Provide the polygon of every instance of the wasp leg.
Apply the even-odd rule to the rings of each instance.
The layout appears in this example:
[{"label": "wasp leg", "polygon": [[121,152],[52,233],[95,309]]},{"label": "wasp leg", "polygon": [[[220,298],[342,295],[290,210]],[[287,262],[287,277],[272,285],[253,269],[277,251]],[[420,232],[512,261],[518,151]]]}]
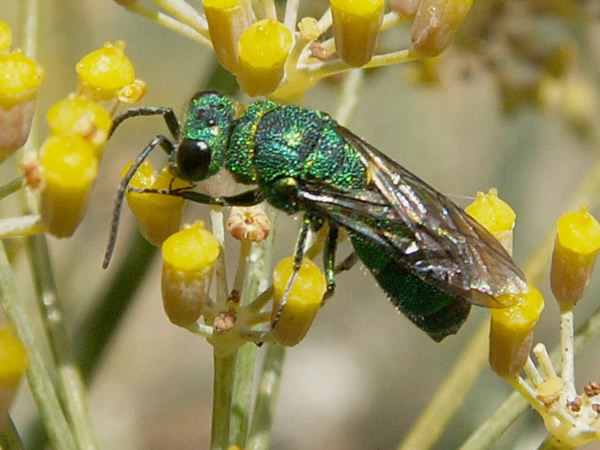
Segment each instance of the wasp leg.
[{"label": "wasp leg", "polygon": [[338,227],[330,223],[329,231],[327,236],[323,253],[323,265],[325,273],[327,287],[323,299],[327,299],[332,296],[335,290],[335,256],[337,248],[338,231]]},{"label": "wasp leg", "polygon": [[180,197],[198,203],[219,206],[252,206],[260,203],[265,200],[261,191],[257,189],[251,190],[232,196],[218,197],[214,197],[191,190],[194,186],[173,189],[129,188],[129,192],[164,195]]},{"label": "wasp leg", "polygon": [[346,257],[343,261],[336,266],[335,265],[334,273],[337,274],[341,272],[347,271],[349,270],[358,262],[359,258],[356,252],[353,251],[350,255]]},{"label": "wasp leg", "polygon": [[127,186],[139,168],[150,153],[153,150],[158,146],[162,147],[168,154],[174,151],[174,146],[164,135],[159,135],[154,137],[133,163],[121,181],[115,200],[113,211],[109,238],[102,266],[104,268],[108,267],[116,242],[120,213]]},{"label": "wasp leg", "polygon": [[139,116],[162,115],[169,130],[174,139],[178,140],[180,135],[180,127],[176,117],[172,109],[165,107],[157,107],[143,106],[145,107],[131,108],[121,113],[114,118],[112,124],[109,134],[109,138],[110,138],[118,126],[124,121],[130,118]]},{"label": "wasp leg", "polygon": [[[183,188],[164,192],[165,194],[183,197],[184,199],[199,203],[223,206],[252,206],[260,203],[265,200],[263,193],[258,189],[249,190],[233,196],[217,197],[213,197],[194,191],[189,190],[189,188]],[[143,190],[147,192],[151,190]]]},{"label": "wasp leg", "polygon": [[271,329],[275,328],[285,307],[289,295],[294,282],[302,265],[302,261],[304,253],[304,249],[308,232],[311,224],[311,218],[305,215],[303,219],[303,222],[296,245],[294,259],[293,271],[284,291],[281,302],[271,323]]}]

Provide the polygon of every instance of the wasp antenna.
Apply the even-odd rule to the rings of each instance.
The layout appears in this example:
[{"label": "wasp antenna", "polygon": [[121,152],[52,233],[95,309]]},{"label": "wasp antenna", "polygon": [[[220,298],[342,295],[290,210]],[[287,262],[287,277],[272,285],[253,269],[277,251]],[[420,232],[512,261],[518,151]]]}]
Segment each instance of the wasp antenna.
[{"label": "wasp antenna", "polygon": [[109,239],[106,249],[102,266],[105,270],[109,264],[115,247],[121,210],[126,191],[131,180],[136,172],[153,149],[159,145],[163,147],[172,148],[173,146],[164,135],[156,135],[150,142],[144,150],[140,154],[133,163],[122,179],[115,199],[113,210]]}]

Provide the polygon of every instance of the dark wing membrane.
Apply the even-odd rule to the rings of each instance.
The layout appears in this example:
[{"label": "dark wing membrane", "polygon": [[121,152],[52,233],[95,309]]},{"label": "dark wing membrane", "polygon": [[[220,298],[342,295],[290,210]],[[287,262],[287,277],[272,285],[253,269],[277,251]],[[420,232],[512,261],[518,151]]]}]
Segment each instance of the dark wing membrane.
[{"label": "dark wing membrane", "polygon": [[[340,125],[337,132],[356,150],[368,172],[374,190],[348,193],[330,192],[326,202],[336,207],[326,212],[338,223],[355,231],[378,243],[384,240],[392,258],[404,261],[425,281],[435,280],[462,291],[475,291],[483,296],[472,295],[471,302],[491,306],[489,296],[494,298],[506,293],[520,293],[528,290],[524,276],[498,241],[476,221],[450,200],[372,146]],[[359,224],[349,224],[353,217],[360,218]]]}]

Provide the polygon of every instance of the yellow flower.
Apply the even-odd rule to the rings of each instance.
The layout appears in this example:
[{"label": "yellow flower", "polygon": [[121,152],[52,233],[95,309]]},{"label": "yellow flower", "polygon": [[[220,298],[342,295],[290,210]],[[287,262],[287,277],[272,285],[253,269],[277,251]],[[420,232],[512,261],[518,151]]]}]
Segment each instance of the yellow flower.
[{"label": "yellow flower", "polygon": [[252,12],[251,5],[249,0],[203,0],[203,5],[209,29],[211,41],[216,55],[219,62],[224,68],[233,73],[237,73],[238,61],[238,42],[243,33],[252,24]]},{"label": "yellow flower", "polygon": [[502,377],[509,377],[516,374],[524,365],[531,349],[534,328],[544,308],[544,299],[540,292],[531,285],[527,293],[519,294],[520,299],[514,306],[503,308],[496,308],[491,310],[490,347],[489,360],[492,369]]},{"label": "yellow flower", "polygon": [[557,227],[557,233],[551,267],[551,284],[552,290],[562,309],[569,309],[583,297],[593,270],[597,253],[600,248],[600,224],[588,211],[586,207],[582,206],[579,211],[567,213],[558,220]]},{"label": "yellow flower", "polygon": [[47,120],[49,124],[51,133],[57,135],[77,134],[83,137],[87,140],[101,153],[103,145],[107,140],[112,121],[110,115],[97,103],[84,96],[80,96],[72,94],[67,98],[62,100],[53,105],[47,112]]},{"label": "yellow flower", "polygon": [[79,82],[79,92],[97,101],[117,99],[122,102],[133,103],[142,98],[146,91],[146,85],[141,81],[136,79],[133,65],[124,53],[125,43],[118,40],[115,44],[106,43],[103,48],[92,52],[81,59],[76,66]]},{"label": "yellow flower", "polygon": [[196,321],[201,315],[210,286],[213,266],[220,253],[220,245],[214,236],[204,228],[203,222],[197,221],[169,237],[162,246],[163,265],[162,269],[161,286],[164,309],[170,321],[175,324],[181,326],[189,325]]},{"label": "yellow flower", "polygon": [[0,163],[9,157],[14,151],[23,146],[29,135],[35,107],[37,92],[44,73],[37,63],[25,56],[21,50],[16,50],[10,53],[0,53]]},{"label": "yellow flower", "polygon": [[465,208],[465,211],[478,221],[482,225],[502,244],[509,254],[512,254],[513,240],[513,230],[516,219],[516,215],[512,209],[508,204],[498,197],[498,190],[493,188],[486,194],[478,191],[476,199],[473,203]]},{"label": "yellow flower", "polygon": [[275,90],[284,76],[284,66],[292,45],[293,40],[292,33],[281,23],[273,19],[265,19],[257,22],[244,31],[238,42],[239,67],[236,76],[241,88],[250,96],[265,95],[269,94]]},{"label": "yellow flower", "polygon": [[[325,278],[317,266],[310,260],[305,258],[289,293],[287,301],[275,326],[272,333],[277,342],[286,346],[293,346],[299,343],[307,333],[321,305],[326,288]],[[273,276],[274,299],[272,313],[272,321],[279,311],[287,284],[293,272],[293,257],[288,257],[281,260],[274,271]]]},{"label": "yellow flower", "polygon": [[373,56],[383,17],[384,7],[384,0],[330,0],[333,20],[333,27],[336,50],[340,57],[349,65],[358,67],[367,63]]},{"label": "yellow flower", "polygon": [[[160,246],[169,236],[176,232],[179,228],[185,204],[184,198],[166,195],[131,192],[127,191],[126,196],[127,202],[135,216],[141,233],[147,241],[156,246]],[[188,183],[172,176],[167,167],[163,168],[160,173],[156,173],[150,162],[146,160],[138,169],[130,182],[129,187],[140,188],[160,189],[177,188],[187,186]],[[127,171],[132,163],[129,163],[123,171],[123,176]]]},{"label": "yellow flower", "polygon": [[47,139],[40,150],[40,164],[43,171],[44,185],[41,192],[41,217],[50,234],[60,238],[72,236],[83,217],[86,209],[90,191],[97,175],[97,166],[96,149],[86,140],[82,137],[77,135],[66,135],[64,136],[52,136]]}]

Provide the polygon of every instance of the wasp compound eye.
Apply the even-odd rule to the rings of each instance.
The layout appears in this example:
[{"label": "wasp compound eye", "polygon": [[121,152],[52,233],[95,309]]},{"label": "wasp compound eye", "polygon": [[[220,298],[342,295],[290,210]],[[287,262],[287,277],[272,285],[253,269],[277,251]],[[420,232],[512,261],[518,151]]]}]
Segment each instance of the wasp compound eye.
[{"label": "wasp compound eye", "polygon": [[197,181],[206,177],[211,159],[211,150],[208,144],[204,141],[188,140],[187,139],[182,141],[177,150],[176,159],[178,175],[181,178],[190,181]]}]

